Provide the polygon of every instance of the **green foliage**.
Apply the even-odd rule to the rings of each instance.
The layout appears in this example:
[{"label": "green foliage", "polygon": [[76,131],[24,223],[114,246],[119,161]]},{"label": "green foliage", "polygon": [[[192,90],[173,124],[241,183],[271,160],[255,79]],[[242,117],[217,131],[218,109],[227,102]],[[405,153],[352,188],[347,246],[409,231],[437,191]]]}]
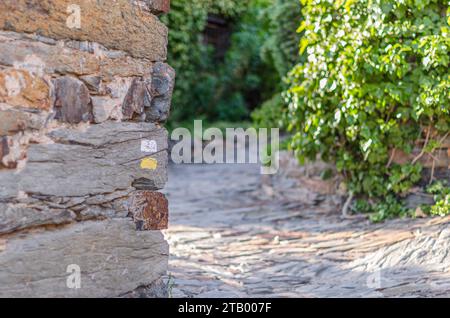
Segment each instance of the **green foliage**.
[{"label": "green foliage", "polygon": [[395,195],[389,195],[383,199],[375,202],[369,202],[364,199],[357,199],[352,208],[353,211],[359,213],[364,213],[369,214],[369,218],[372,222],[377,223],[381,222],[385,220],[390,219],[401,217],[401,218],[414,216],[414,211],[405,207],[401,201]]},{"label": "green foliage", "polygon": [[173,98],[173,112],[172,116],[178,120],[182,119],[183,115],[195,111],[198,101],[202,98],[208,98],[209,91],[208,86],[212,86],[207,75],[208,66],[212,63],[210,49],[203,45],[202,40],[202,33],[205,27],[208,15],[209,1],[203,0],[196,1],[184,0],[172,1],[170,14],[162,17],[162,21],[169,27],[169,43],[168,60],[177,72],[176,86]]},{"label": "green foliage", "polygon": [[450,214],[450,194],[447,194],[445,197],[438,201],[437,201],[435,205],[431,207],[430,213],[431,215],[442,216],[446,216]]},{"label": "green foliage", "polygon": [[394,195],[389,195],[381,201],[373,205],[371,208],[373,212],[370,216],[370,220],[375,223],[381,222],[387,219],[410,217],[414,217],[414,211],[405,207],[402,202],[398,200]]},{"label": "green foliage", "polygon": [[264,128],[271,127],[281,127],[283,124],[283,116],[285,112],[285,103],[281,93],[278,93],[262,104],[261,107],[252,112],[251,116],[256,127],[260,127]]},{"label": "green foliage", "polygon": [[387,178],[387,182],[386,183],[388,191],[398,194],[403,194],[407,193],[409,189],[421,179],[422,166],[418,164],[406,164],[404,165],[394,165],[390,170],[390,174]]},{"label": "green foliage", "polygon": [[264,43],[261,48],[261,55],[266,64],[273,66],[277,73],[278,77],[273,80],[271,84],[276,88],[276,94],[266,101],[257,109],[252,112],[251,116],[255,124],[260,127],[283,127],[284,119],[287,109],[288,102],[282,93],[288,87],[284,79],[295,64],[303,60],[299,55],[298,41],[299,43],[301,36],[297,31],[298,23],[302,20],[300,0],[273,0],[271,6],[264,11],[265,17],[268,24],[267,31],[267,36]]},{"label": "green foliage", "polygon": [[435,205],[431,206],[427,211],[429,214],[434,215],[441,216],[445,216],[450,214],[450,188],[445,182],[439,181],[428,187],[427,192],[434,195]]},{"label": "green foliage", "polygon": [[[171,118],[172,122],[179,122],[194,119],[238,121],[248,118],[250,110],[260,104],[262,100],[269,98],[274,94],[276,85],[279,81],[273,67],[264,62],[260,56],[260,49],[264,42],[267,35],[268,24],[264,15],[264,10],[271,4],[271,0],[174,0],[172,4],[171,12],[162,19],[169,27],[169,63],[177,70],[177,80],[173,100],[173,112]],[[216,14],[227,20],[230,24],[233,32],[230,46],[223,61],[215,59],[214,48],[205,44],[203,38],[203,33],[206,26],[208,14]]]},{"label": "green foliage", "polygon": [[213,75],[217,80],[214,99],[210,102],[215,112],[211,116],[220,120],[237,120],[249,116],[249,110],[254,108],[259,105],[262,101],[271,97],[280,80],[277,76],[275,70],[271,66],[263,61],[260,56],[260,49],[267,36],[267,27],[263,13],[269,2],[270,1],[251,1],[245,13],[239,17],[239,22],[236,27],[236,31],[232,34],[231,45],[226,55],[224,63],[219,69],[218,73]]},{"label": "green foliage", "polygon": [[266,18],[269,24],[267,29],[268,35],[261,49],[261,53],[264,60],[275,67],[280,79],[284,78],[288,73],[299,61],[299,49],[298,45],[301,35],[296,31],[302,18],[300,0],[273,0],[271,5],[265,12]]},{"label": "green foliage", "polygon": [[375,221],[394,215],[404,215],[408,213],[400,204],[398,198],[419,180],[421,167],[412,163],[402,166],[389,164],[391,149],[399,149],[409,153],[420,136],[421,127],[433,126],[444,135],[450,128],[450,81],[449,68],[450,52],[449,1],[437,0],[302,0],[304,20],[299,30],[305,33],[300,43],[300,49],[307,61],[298,65],[290,72],[288,127],[294,134],[291,145],[300,160],[316,159],[319,154],[323,160],[336,162],[337,167],[347,179],[349,191],[356,195],[366,195],[371,198],[383,198],[383,204],[377,205],[378,213]]}]

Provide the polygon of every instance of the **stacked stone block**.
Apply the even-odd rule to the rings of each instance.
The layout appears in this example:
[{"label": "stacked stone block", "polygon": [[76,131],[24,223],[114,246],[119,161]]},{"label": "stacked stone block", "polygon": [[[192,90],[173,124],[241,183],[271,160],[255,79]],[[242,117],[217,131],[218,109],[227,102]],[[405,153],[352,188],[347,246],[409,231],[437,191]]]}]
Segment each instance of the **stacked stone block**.
[{"label": "stacked stone block", "polygon": [[[160,230],[168,227],[168,201],[159,191],[166,184],[168,155],[167,132],[163,126],[169,115],[175,72],[165,63],[167,48],[167,29],[156,16],[169,10],[169,0],[117,0],[113,1],[71,0],[1,0],[0,5],[0,297],[105,297],[166,296],[167,291],[162,280],[167,270],[168,246]],[[80,284],[71,284],[69,280],[78,274],[70,268],[80,268]]]}]

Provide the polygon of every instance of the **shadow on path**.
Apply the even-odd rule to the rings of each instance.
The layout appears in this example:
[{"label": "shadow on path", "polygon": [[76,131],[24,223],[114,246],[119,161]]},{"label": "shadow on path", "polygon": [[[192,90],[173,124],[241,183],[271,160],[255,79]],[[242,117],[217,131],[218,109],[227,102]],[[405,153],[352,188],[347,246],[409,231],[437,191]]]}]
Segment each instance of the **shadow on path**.
[{"label": "shadow on path", "polygon": [[287,179],[277,185],[276,191],[286,195],[280,196],[268,196],[262,189],[262,179],[257,165],[171,165],[169,181],[166,191],[170,202],[170,229],[165,233],[171,247],[170,270],[173,297],[379,297],[450,296],[450,274],[448,270],[450,258],[447,254],[450,232],[447,228],[450,218],[412,220],[397,220],[375,226],[364,219],[341,220],[340,208],[330,196],[316,195],[300,183]]}]

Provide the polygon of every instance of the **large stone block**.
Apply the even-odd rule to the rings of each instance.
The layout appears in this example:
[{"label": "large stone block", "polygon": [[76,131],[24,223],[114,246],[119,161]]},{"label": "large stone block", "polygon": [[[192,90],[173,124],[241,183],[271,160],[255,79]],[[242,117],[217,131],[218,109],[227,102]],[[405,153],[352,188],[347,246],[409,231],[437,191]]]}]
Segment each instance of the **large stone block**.
[{"label": "large stone block", "polygon": [[130,0],[101,1],[82,0],[1,0],[0,5],[0,28],[5,30],[19,32],[34,33],[60,40],[70,39],[84,41],[91,41],[99,43],[110,49],[115,49],[125,51],[135,57],[146,58],[152,61],[161,61],[166,59],[167,49],[167,38],[168,32],[166,26],[159,21],[157,17],[135,5]]},{"label": "large stone block", "polygon": [[[43,232],[37,232],[30,236],[12,236],[1,242],[0,255],[0,297],[115,297],[126,295],[141,286],[150,286],[159,280],[166,272],[168,260],[168,245],[160,232],[152,231],[142,232],[136,231],[134,223],[129,219],[115,219],[102,221],[89,221],[61,227]],[[73,268],[80,268],[80,288],[72,288],[71,272]]]},{"label": "large stone block", "polygon": [[133,58],[124,54],[112,54],[112,52],[98,52],[93,45],[86,47],[75,47],[74,43],[68,43],[64,46],[60,43],[46,42],[42,42],[42,38],[30,36],[28,37],[22,34],[11,32],[0,31],[0,65],[22,69],[38,74],[61,75],[78,75],[94,91],[99,89],[100,80],[109,81],[113,80],[115,76],[124,77],[143,76],[151,72],[151,62],[145,59]]},{"label": "large stone block", "polygon": [[95,55],[78,50],[66,48],[52,43],[45,43],[32,39],[28,39],[19,33],[0,31],[0,64],[11,67],[15,67],[36,73],[59,74],[71,74],[80,75],[96,73],[100,70],[99,60]]},{"label": "large stone block", "polygon": [[[30,144],[27,154],[28,158],[26,166],[19,172],[4,171],[0,170],[0,188],[1,192],[0,197],[15,197],[21,192],[29,194],[37,194],[45,196],[66,197],[82,197],[109,193],[134,187],[141,190],[157,190],[163,188],[167,180],[167,166],[168,162],[167,145],[167,131],[152,124],[146,123],[126,123],[106,122],[101,124],[90,126],[87,130],[65,129],[64,128],[53,131],[49,135],[55,142],[51,144]],[[142,148],[143,140],[152,141],[155,145],[155,151],[148,151]],[[146,162],[152,163],[146,166]]]},{"label": "large stone block", "polygon": [[4,202],[0,202],[0,235],[5,235],[39,229],[50,229],[60,225],[86,221],[111,219],[132,217],[130,209],[130,199],[135,191],[130,189],[123,191],[117,191],[112,193],[97,195],[78,197],[61,197],[47,196],[32,194]]},{"label": "large stone block", "polygon": [[0,203],[0,233],[1,235],[29,228],[34,228],[42,226],[51,226],[64,224],[74,222],[77,215],[68,209],[64,209],[53,207],[45,207],[37,205],[17,204]]}]

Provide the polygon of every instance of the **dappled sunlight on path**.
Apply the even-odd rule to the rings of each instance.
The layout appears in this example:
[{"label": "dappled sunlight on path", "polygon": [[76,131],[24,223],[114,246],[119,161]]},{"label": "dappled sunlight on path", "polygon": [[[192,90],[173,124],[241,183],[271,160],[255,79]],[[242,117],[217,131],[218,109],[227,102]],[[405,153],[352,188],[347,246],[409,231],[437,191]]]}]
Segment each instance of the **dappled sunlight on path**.
[{"label": "dappled sunlight on path", "polygon": [[170,227],[166,234],[171,247],[170,272],[171,293],[175,297],[332,297],[450,296],[450,257],[447,252],[450,242],[449,218],[410,220],[397,220],[378,225],[370,224],[365,218],[341,219],[339,201],[331,195],[313,193],[305,183],[285,178],[277,179],[275,192],[285,195],[269,195],[262,188],[263,181],[257,165],[179,165],[170,167],[170,180],[167,192],[171,206]]}]

